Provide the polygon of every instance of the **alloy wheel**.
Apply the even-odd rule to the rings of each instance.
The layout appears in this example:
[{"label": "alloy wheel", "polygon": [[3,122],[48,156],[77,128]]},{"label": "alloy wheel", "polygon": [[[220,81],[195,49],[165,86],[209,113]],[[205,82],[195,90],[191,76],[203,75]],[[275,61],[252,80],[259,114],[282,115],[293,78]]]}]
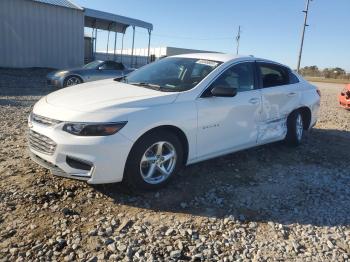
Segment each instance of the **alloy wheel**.
[{"label": "alloy wheel", "polygon": [[175,148],[170,142],[161,141],[154,144],[147,149],[143,155],[141,159],[140,166],[140,172],[143,179],[146,183],[153,184],[157,184],[161,183],[167,179],[171,175],[175,168],[177,159],[177,154]]},{"label": "alloy wheel", "polygon": [[303,133],[303,128],[304,130],[303,123],[303,122],[301,114],[299,113],[296,119],[296,133],[298,141],[301,141]]},{"label": "alloy wheel", "polygon": [[75,76],[71,77],[67,80],[67,86],[71,86],[76,85],[81,83],[81,80],[77,77],[73,77]]}]

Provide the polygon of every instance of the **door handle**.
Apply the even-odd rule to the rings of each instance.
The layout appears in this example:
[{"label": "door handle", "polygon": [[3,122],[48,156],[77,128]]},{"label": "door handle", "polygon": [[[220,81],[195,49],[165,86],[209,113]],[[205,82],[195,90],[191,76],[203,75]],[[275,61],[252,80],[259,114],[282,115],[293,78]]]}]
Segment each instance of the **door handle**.
[{"label": "door handle", "polygon": [[294,96],[298,94],[296,93],[292,92],[287,95],[289,96]]},{"label": "door handle", "polygon": [[252,98],[248,101],[250,102],[248,103],[255,104],[259,103],[259,98]]}]

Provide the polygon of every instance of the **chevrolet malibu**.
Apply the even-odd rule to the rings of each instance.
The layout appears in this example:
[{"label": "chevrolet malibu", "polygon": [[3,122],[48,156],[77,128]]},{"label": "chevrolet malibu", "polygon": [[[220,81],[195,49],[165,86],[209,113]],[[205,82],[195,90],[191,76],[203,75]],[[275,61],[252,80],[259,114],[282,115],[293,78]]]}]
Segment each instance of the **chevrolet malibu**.
[{"label": "chevrolet malibu", "polygon": [[287,67],[275,62],[250,56],[240,57],[224,54],[201,53],[169,57],[150,64],[119,79],[99,81],[66,88],[52,93],[38,101],[29,117],[29,146],[33,160],[50,170],[54,175],[83,180],[91,184],[111,183],[123,181],[127,186],[138,189],[155,189],[165,185],[184,166],[241,150],[277,141],[284,140],[287,144],[296,146],[302,142],[304,133],[315,125],[321,98],[317,89]]}]

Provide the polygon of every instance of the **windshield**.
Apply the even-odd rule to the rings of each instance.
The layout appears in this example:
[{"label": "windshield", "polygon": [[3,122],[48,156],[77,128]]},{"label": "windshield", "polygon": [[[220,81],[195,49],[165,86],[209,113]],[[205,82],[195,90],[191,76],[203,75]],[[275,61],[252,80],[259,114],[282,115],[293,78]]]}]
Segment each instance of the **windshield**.
[{"label": "windshield", "polygon": [[83,68],[88,69],[94,69],[98,67],[103,61],[98,60],[94,60],[96,61],[93,61],[83,66]]},{"label": "windshield", "polygon": [[157,89],[161,91],[169,91],[176,92],[189,90],[194,87],[219,65],[222,63],[220,62],[201,59],[174,57],[169,57],[150,64],[139,69],[131,73],[121,81],[131,84]]}]

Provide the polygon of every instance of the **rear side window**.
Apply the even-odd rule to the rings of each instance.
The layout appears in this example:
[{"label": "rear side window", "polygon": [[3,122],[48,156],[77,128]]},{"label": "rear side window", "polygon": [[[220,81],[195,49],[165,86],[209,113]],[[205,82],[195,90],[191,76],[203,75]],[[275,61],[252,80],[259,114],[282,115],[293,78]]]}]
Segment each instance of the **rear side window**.
[{"label": "rear side window", "polygon": [[290,70],[288,71],[290,71],[289,76],[289,83],[291,84],[295,84],[300,82],[297,76]]},{"label": "rear side window", "polygon": [[273,64],[265,63],[259,63],[259,67],[262,80],[263,87],[265,88],[277,86],[285,85],[289,84],[289,77],[290,71],[288,68],[281,66]]}]

